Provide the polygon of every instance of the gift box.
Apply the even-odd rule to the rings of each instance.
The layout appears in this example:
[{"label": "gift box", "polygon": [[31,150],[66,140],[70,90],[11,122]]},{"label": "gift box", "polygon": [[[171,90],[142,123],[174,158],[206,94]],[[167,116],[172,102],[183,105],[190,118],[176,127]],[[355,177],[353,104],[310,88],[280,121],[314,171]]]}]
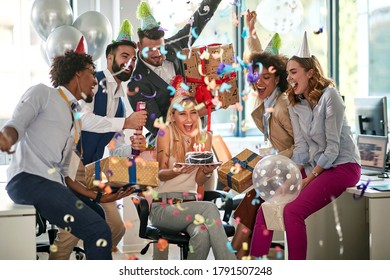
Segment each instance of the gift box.
[{"label": "gift box", "polygon": [[157,161],[148,161],[138,157],[135,159],[122,158],[113,156],[109,156],[109,157],[96,161],[85,166],[85,172],[87,187],[93,189],[98,187],[94,183],[95,180],[99,180],[115,187],[121,187],[127,185],[135,185],[157,187],[158,185],[158,173],[159,169]]},{"label": "gift box", "polygon": [[284,208],[286,204],[278,204],[266,202],[265,202],[261,204],[262,209],[266,223],[267,229],[270,230],[284,231],[285,230],[283,214]]},{"label": "gift box", "polygon": [[[223,45],[219,44],[212,44],[207,46],[187,48],[183,49],[182,53],[188,57],[184,62],[184,66],[186,79],[186,83],[190,88],[191,94],[203,94],[207,96],[211,94],[207,86],[206,77],[210,83],[214,79],[216,83],[216,89],[219,89],[224,83],[228,84],[229,89],[225,90],[222,92],[218,91],[218,95],[222,108],[226,108],[239,102],[239,98],[237,84],[236,72],[225,73],[221,75],[217,73],[221,63],[232,65],[234,62],[234,52],[232,44],[227,44]],[[203,52],[208,52],[208,57],[204,56],[202,57]]]},{"label": "gift box", "polygon": [[[252,185],[252,174],[255,166],[261,158],[258,154],[255,153],[248,149],[245,149],[234,157],[220,166],[218,170],[219,180],[221,183],[233,189],[239,193],[244,191]],[[236,164],[240,165],[238,171]]]}]

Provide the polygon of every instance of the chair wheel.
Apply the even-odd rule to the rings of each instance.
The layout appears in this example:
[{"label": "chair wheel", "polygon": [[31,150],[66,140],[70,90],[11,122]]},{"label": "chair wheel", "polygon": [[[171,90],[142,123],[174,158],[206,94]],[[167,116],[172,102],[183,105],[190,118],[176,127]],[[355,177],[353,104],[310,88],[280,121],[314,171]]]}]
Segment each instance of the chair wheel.
[{"label": "chair wheel", "polygon": [[80,252],[76,252],[75,254],[76,260],[83,260],[84,256],[84,254]]}]

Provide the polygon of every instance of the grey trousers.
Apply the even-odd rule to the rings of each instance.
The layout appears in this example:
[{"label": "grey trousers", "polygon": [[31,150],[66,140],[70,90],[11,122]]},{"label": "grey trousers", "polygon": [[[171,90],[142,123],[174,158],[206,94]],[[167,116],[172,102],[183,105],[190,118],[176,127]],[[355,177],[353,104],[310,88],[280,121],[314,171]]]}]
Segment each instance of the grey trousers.
[{"label": "grey trousers", "polygon": [[[186,231],[190,236],[190,249],[188,255],[188,259],[193,260],[206,260],[211,247],[216,260],[236,260],[235,254],[229,250],[227,245],[228,239],[220,219],[220,214],[218,208],[214,203],[205,201],[193,201],[180,203],[180,207],[176,204],[164,206],[157,202],[152,203],[151,207],[150,220],[152,224],[167,229],[177,231]],[[201,215],[205,221],[201,224],[194,223],[195,215]]]}]

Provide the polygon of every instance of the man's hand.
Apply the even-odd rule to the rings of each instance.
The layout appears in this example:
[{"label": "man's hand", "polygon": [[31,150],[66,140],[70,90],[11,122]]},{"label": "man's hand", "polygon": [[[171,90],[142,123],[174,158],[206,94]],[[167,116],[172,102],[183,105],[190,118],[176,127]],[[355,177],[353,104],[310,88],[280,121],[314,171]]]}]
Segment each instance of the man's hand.
[{"label": "man's hand", "polygon": [[125,119],[125,122],[123,128],[126,129],[135,129],[139,127],[143,126],[146,124],[147,116],[147,112],[145,111],[136,111],[138,112],[133,112],[130,116]]},{"label": "man's hand", "polygon": [[140,150],[138,151],[142,152],[146,150],[146,138],[142,135],[135,135],[130,137],[131,145],[132,149],[135,150]]},{"label": "man's hand", "polygon": [[18,133],[16,131],[13,127],[4,127],[2,131],[0,131],[0,151],[5,152],[8,154],[12,154],[16,151],[11,151],[12,146],[16,143],[18,137]]},{"label": "man's hand", "polygon": [[130,195],[134,192],[135,188],[127,187],[129,188],[120,188],[117,192],[108,194],[105,194],[101,197],[100,202],[103,203],[112,202],[121,199]]}]

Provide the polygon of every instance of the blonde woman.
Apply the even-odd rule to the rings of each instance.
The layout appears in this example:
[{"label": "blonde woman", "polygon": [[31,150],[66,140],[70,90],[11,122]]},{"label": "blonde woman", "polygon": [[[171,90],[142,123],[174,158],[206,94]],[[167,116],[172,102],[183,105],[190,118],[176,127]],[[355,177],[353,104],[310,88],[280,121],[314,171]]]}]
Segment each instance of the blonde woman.
[{"label": "blonde woman", "polygon": [[204,144],[204,151],[211,151],[211,135],[207,132],[200,132],[200,118],[196,109],[196,102],[194,98],[186,95],[179,95],[173,99],[168,110],[167,119],[168,125],[160,129],[157,138],[157,157],[159,164],[159,174],[158,199],[152,201],[150,219],[152,224],[169,230],[180,231],[186,231],[190,236],[190,250],[187,259],[203,260],[207,259],[211,247],[215,259],[236,259],[235,255],[229,251],[227,245],[228,239],[221,223],[219,210],[214,203],[205,201],[197,201],[197,185],[203,185],[210,177],[216,165],[179,165],[175,163],[183,163],[186,152],[192,151],[194,144]]}]

